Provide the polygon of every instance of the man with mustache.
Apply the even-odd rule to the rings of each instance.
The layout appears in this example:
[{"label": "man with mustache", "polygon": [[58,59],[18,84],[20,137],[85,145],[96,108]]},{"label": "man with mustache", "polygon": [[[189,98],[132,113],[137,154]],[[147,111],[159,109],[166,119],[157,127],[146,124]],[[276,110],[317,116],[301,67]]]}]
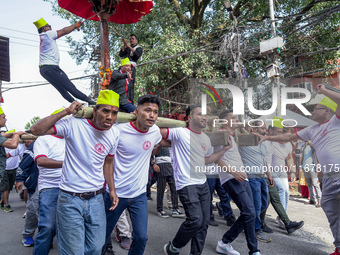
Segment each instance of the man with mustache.
[{"label": "man with mustache", "polygon": [[321,200],[321,206],[327,216],[334,239],[335,251],[330,255],[340,255],[340,215],[339,211],[340,205],[340,168],[339,164],[340,160],[340,148],[339,144],[340,130],[340,93],[336,93],[328,89],[324,85],[320,84],[316,86],[316,93],[326,95],[320,103],[315,106],[312,116],[314,121],[319,123],[292,134],[284,134],[273,136],[264,136],[258,135],[261,139],[261,141],[270,140],[268,141],[284,142],[295,141],[299,139],[306,141],[311,140],[314,145],[319,162],[320,163],[315,166],[317,171],[322,171],[324,175],[323,180],[323,192]]},{"label": "man with mustache", "polygon": [[186,219],[182,224],[173,240],[164,246],[164,252],[168,255],[178,255],[181,248],[185,247],[191,240],[191,249],[190,254],[195,255],[202,254],[205,242],[208,226],[210,219],[210,203],[211,203],[209,186],[206,180],[205,169],[206,165],[216,162],[233,145],[224,146],[221,150],[214,153],[209,137],[201,131],[206,127],[207,121],[206,115],[202,113],[201,105],[192,105],[186,109],[186,115],[188,119],[188,126],[185,128],[165,128],[161,129],[162,137],[170,141],[174,155],[174,173],[176,189],[186,214]]},{"label": "man with mustache", "polygon": [[57,228],[58,250],[60,255],[73,254],[83,254],[100,255],[105,239],[105,210],[103,196],[105,180],[109,188],[110,204],[110,209],[114,209],[118,204],[118,198],[115,191],[113,175],[113,159],[117,146],[119,138],[119,131],[113,125],[117,117],[119,105],[119,95],[112,91],[106,90],[102,90],[99,94],[96,107],[93,110],[93,119],[62,118],[65,116],[75,113],[83,107],[79,102],[73,102],[69,107],[58,113],[44,118],[31,127],[31,133],[35,135],[40,135],[55,134],[65,138],[65,158],[63,162],[62,169],[61,179],[59,187],[60,191],[58,199],[57,212]]}]

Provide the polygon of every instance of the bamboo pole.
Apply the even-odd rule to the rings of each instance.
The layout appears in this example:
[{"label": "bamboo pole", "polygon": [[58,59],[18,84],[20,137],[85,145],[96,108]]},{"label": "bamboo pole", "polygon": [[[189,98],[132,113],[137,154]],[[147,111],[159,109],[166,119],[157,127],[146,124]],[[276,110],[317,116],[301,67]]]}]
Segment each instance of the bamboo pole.
[{"label": "bamboo pole", "polygon": [[35,136],[31,134],[22,134],[19,139],[19,143],[23,143],[27,140],[35,140],[39,137],[37,136]]},{"label": "bamboo pole", "polygon": [[[185,121],[181,121],[167,118],[159,117],[158,118],[155,124],[159,127],[166,127],[170,128],[177,127],[185,127],[187,126]],[[91,119],[93,116],[93,108],[91,107],[83,107],[83,109],[79,110],[76,114],[72,115],[76,118],[84,118]],[[136,120],[136,115],[129,113],[118,112],[118,114],[116,122],[120,123],[124,123],[129,122]]]}]

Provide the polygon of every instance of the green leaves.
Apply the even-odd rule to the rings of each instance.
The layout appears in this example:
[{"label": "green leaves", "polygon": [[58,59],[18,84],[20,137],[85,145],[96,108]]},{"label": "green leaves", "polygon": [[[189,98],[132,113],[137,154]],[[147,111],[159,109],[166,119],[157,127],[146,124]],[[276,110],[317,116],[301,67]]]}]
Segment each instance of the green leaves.
[{"label": "green leaves", "polygon": [[[138,42],[143,48],[143,63],[158,59],[201,48],[206,45],[211,45],[202,51],[137,67],[136,97],[142,94],[152,92],[170,100],[184,103],[189,101],[189,78],[224,78],[234,65],[234,58],[229,50],[226,55],[221,53],[222,36],[239,33],[240,41],[232,49],[234,54],[241,53],[242,67],[246,68],[248,77],[265,77],[265,67],[274,61],[268,56],[259,56],[259,42],[271,37],[268,0],[232,1],[234,19],[230,20],[230,16],[223,4],[224,0],[154,0],[154,7],[152,12],[142,18],[139,23],[127,25],[109,24],[109,35],[111,62],[111,67],[118,67],[120,62],[118,53],[123,44],[115,29],[127,39],[131,33],[137,34]],[[274,1],[277,33],[285,39],[287,45],[280,49],[278,65],[282,64],[286,67],[282,70],[284,76],[300,75],[309,71],[327,69],[331,70],[338,63],[332,60],[340,57],[337,51],[319,51],[323,49],[340,46],[340,12],[334,9],[337,5],[336,1],[293,0],[288,1]],[[98,68],[98,58],[100,41],[99,32],[99,22],[86,21],[81,29],[84,34],[82,41],[74,41],[71,36],[68,40],[72,50],[71,55],[79,63],[90,60],[94,69]],[[54,11],[63,18],[75,22],[78,18],[59,7],[56,1],[50,0],[54,5]]]},{"label": "green leaves", "polygon": [[31,122],[28,122],[25,126],[25,130],[29,130],[31,126],[32,126],[36,123],[41,119],[39,116],[37,116],[33,117],[30,121]]}]

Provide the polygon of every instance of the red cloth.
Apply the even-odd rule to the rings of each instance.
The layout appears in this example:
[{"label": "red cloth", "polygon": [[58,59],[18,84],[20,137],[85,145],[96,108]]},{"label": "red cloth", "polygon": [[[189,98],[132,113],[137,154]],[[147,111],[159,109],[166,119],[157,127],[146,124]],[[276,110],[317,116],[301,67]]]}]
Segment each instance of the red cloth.
[{"label": "red cloth", "polygon": [[304,197],[309,197],[309,193],[308,186],[300,185],[301,191],[302,194],[300,194]]},{"label": "red cloth", "polygon": [[[152,0],[123,0],[117,4],[116,13],[115,13],[107,20],[118,24],[131,24],[140,21],[141,17],[148,14],[152,11],[153,4]],[[65,9],[78,16],[87,19],[96,14],[92,10],[92,5],[86,0],[58,0],[58,3],[61,8]],[[99,21],[98,16],[94,16],[89,20],[94,20]]]}]

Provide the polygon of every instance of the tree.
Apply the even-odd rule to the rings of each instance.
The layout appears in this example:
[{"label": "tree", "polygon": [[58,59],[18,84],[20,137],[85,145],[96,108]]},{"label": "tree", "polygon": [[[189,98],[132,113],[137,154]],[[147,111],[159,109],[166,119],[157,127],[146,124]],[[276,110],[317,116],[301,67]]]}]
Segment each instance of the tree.
[{"label": "tree", "polygon": [[[146,93],[159,94],[162,98],[177,102],[188,103],[190,96],[190,78],[229,78],[242,75],[241,70],[238,74],[233,72],[234,61],[240,62],[247,72],[246,77],[265,77],[265,67],[273,61],[269,56],[259,55],[259,41],[271,38],[268,0],[245,0],[231,1],[233,12],[229,13],[224,6],[224,0],[154,0],[154,6],[153,11],[136,24],[127,25],[109,24],[112,61],[114,66],[119,66],[118,51],[122,45],[121,40],[114,31],[116,30],[126,38],[133,32],[137,37],[144,50],[143,63],[189,51],[198,50],[193,53],[137,67],[137,86],[135,96]],[[340,7],[336,1],[328,0],[290,0],[275,2],[275,16],[277,27],[277,34],[283,37],[286,42],[285,48],[279,49],[279,61],[283,67],[282,72],[286,77],[304,72],[322,69],[331,70],[336,65],[339,55],[336,50],[324,50],[328,48],[335,48],[340,46]],[[74,41],[68,36],[68,40],[73,50],[71,54],[79,63],[89,59],[94,60],[98,52],[99,38],[99,22],[87,21],[81,28],[84,33],[83,41],[79,42]],[[54,11],[62,17],[74,22],[77,18],[59,7],[56,0],[50,0],[54,5]],[[97,63],[93,61],[93,66],[97,68]]]},{"label": "tree", "polygon": [[41,119],[39,116],[36,116],[32,118],[25,126],[25,130],[29,130],[31,126],[32,126],[36,123]]}]

